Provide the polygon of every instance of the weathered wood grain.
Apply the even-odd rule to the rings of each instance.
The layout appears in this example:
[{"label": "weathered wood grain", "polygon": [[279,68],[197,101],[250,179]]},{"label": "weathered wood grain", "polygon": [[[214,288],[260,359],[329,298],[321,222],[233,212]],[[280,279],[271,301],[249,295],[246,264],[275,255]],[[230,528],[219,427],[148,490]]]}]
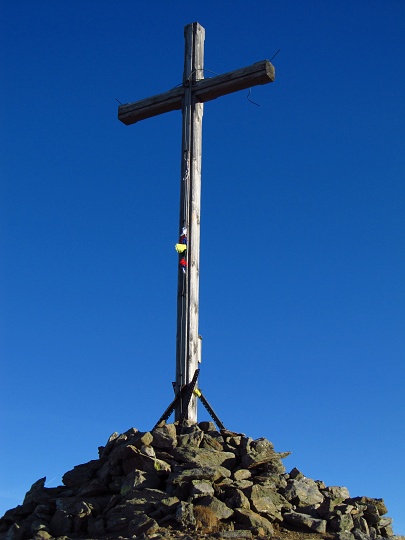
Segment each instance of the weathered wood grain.
[{"label": "weathered wood grain", "polygon": [[196,82],[193,86],[193,90],[197,101],[204,102],[215,99],[221,96],[251,87],[251,86],[267,84],[274,81],[275,77],[275,70],[271,63],[267,60],[263,60],[250,66],[226,73],[222,75]]},{"label": "weathered wood grain", "polygon": [[[185,276],[179,267],[178,287],[176,354],[176,379],[175,390],[177,394],[183,385],[191,382],[198,367],[199,353],[199,334],[198,330],[199,316],[199,275],[200,253],[200,209],[201,187],[202,129],[203,103],[195,103],[192,88],[196,81],[203,76],[205,31],[197,22],[185,27],[185,55],[183,79],[184,85],[182,140],[180,215],[179,232],[186,226],[188,231],[188,241],[186,253],[187,263],[187,271]],[[193,394],[184,416],[188,420],[197,421],[197,397]],[[185,403],[181,402],[176,408],[175,419],[179,421],[184,412]],[[185,83],[191,80],[191,86]]]},{"label": "weathered wood grain", "polygon": [[186,79],[182,86],[154,96],[132,103],[121,105],[118,109],[118,119],[127,125],[161,114],[182,108],[183,100],[186,89],[191,90],[194,96],[195,101],[204,103],[230,93],[249,88],[253,86],[267,84],[274,81],[275,77],[275,70],[272,64],[267,60],[263,60],[248,67],[243,68],[210,78],[196,81]]}]

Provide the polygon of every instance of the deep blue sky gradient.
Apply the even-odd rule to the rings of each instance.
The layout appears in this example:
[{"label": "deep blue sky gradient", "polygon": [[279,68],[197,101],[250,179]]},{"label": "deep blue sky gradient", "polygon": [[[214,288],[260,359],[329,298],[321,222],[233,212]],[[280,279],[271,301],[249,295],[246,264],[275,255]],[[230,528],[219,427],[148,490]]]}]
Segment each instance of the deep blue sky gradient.
[{"label": "deep blue sky gradient", "polygon": [[[203,337],[203,359],[200,386],[227,427],[254,437],[268,437],[279,451],[293,451],[284,462],[288,471],[296,466],[309,477],[348,487],[351,494],[385,498],[396,534],[405,534],[405,437],[405,339],[404,172],[405,5],[402,0],[276,1],[186,1],[3,1],[0,9],[1,221],[1,284],[0,513],[21,503],[32,482],[46,475],[48,487],[60,484],[62,473],[97,456],[97,448],[115,431],[151,428],[172,399],[175,358],[178,211],[180,175],[181,112],[174,112],[127,127],[117,120],[117,102],[132,102],[167,90],[181,83],[184,51],[183,26],[196,20],[206,28],[205,58],[206,78],[275,56],[276,82],[252,89],[249,103],[247,90],[205,104],[203,143],[200,333]],[[199,419],[208,419],[200,407]]]}]

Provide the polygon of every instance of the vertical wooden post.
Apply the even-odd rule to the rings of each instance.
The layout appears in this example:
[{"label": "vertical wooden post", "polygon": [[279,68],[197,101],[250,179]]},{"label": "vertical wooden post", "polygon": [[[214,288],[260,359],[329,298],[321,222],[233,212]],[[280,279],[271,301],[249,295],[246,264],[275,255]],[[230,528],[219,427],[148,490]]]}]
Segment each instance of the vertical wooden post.
[{"label": "vertical wooden post", "polygon": [[[193,90],[193,83],[203,78],[204,50],[205,30],[199,23],[193,23],[185,26],[185,54],[183,80],[184,92],[183,105],[182,152],[181,175],[179,237],[184,227],[187,229],[188,244],[185,256],[187,263],[185,271],[179,266],[178,281],[176,355],[176,375],[175,390],[176,394],[186,384],[190,383],[198,366],[199,354],[198,320],[199,316],[199,278],[200,244],[200,220],[202,129],[203,104],[196,102]],[[181,402],[175,412],[175,419],[179,420],[183,414],[185,419],[197,421],[197,399],[194,394],[185,412],[185,403]]]}]

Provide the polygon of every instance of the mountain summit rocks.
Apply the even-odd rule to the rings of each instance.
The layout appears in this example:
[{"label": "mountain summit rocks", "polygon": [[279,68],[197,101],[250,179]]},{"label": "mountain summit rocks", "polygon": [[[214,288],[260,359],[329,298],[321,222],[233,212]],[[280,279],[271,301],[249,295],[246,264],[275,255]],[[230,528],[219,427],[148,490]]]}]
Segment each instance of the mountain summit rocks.
[{"label": "mountain summit rocks", "polygon": [[387,511],[383,500],[366,497],[351,497],[346,487],[327,486],[321,481],[308,478],[295,468],[287,474],[281,460],[290,454],[276,452],[272,443],[264,438],[254,440],[246,435],[225,430],[218,431],[212,422],[186,423],[182,425],[163,423],[150,432],[139,432],[135,427],[122,434],[114,433],[98,451],[99,458],[77,466],[63,475],[63,487],[45,488],[45,478],[36,481],[26,495],[22,505],[7,511],[0,521],[0,540],[101,539],[153,538],[157,539],[184,538],[224,538],[283,537],[287,532],[310,533],[311,538],[324,538],[340,540],[381,540],[393,537],[392,520],[386,516]]}]

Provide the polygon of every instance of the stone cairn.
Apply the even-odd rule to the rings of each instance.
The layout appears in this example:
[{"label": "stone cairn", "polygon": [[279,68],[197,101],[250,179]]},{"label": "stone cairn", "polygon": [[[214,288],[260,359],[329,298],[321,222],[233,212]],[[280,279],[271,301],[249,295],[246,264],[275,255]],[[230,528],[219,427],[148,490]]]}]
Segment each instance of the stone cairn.
[{"label": "stone cairn", "polygon": [[7,511],[0,521],[0,540],[37,540],[81,538],[91,539],[136,538],[220,538],[287,537],[288,531],[308,532],[313,537],[341,540],[376,540],[393,537],[392,518],[384,517],[387,511],[383,500],[366,497],[351,497],[346,487],[328,487],[321,481],[308,478],[295,468],[287,474],[281,460],[290,454],[275,452],[273,444],[265,438],[255,440],[242,434],[224,430],[218,431],[212,422],[169,424],[163,422],[150,432],[141,432],[133,428],[122,434],[113,433],[104,447],[99,447],[99,458],[77,466],[63,475],[63,486],[47,488],[43,478],[34,483],[26,495],[22,505]]}]

